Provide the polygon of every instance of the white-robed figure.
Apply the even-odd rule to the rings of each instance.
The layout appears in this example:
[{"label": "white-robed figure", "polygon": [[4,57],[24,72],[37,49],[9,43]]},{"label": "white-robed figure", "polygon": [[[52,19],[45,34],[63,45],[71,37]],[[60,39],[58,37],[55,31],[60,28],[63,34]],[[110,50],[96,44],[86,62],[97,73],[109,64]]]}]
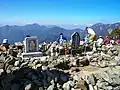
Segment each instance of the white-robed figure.
[{"label": "white-robed figure", "polygon": [[88,27],[87,28],[86,26],[85,31],[86,29],[89,37],[89,40],[90,42],[94,40],[96,35],[96,34],[93,29],[92,29]]}]

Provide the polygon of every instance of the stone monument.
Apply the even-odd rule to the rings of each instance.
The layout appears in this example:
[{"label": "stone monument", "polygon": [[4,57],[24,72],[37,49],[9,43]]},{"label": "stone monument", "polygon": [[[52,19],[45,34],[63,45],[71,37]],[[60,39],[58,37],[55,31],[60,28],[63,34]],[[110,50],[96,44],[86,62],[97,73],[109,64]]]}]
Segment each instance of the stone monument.
[{"label": "stone monument", "polygon": [[24,53],[22,53],[22,57],[24,58],[37,57],[41,57],[43,55],[41,51],[40,53],[39,51],[38,38],[36,36],[32,36],[30,37],[26,37],[24,40]]},{"label": "stone monument", "polygon": [[72,44],[72,48],[77,49],[79,47],[80,43],[80,36],[78,32],[74,32],[71,36]]},{"label": "stone monument", "polygon": [[71,54],[74,55],[78,53],[80,54],[81,52],[80,48],[79,50],[80,42],[80,36],[78,32],[74,32],[71,36],[71,44],[72,42],[71,49],[72,47],[71,52]]}]

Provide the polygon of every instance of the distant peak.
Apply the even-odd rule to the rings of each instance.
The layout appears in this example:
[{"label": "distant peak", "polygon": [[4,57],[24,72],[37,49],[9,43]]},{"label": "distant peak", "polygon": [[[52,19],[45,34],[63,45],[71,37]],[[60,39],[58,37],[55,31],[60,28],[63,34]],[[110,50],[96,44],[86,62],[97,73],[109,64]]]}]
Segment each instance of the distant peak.
[{"label": "distant peak", "polygon": [[35,23],[31,24],[27,24],[29,25],[36,26],[41,26],[39,24]]},{"label": "distant peak", "polygon": [[116,22],[118,23],[113,23],[116,24],[120,24],[120,22]]},{"label": "distant peak", "polygon": [[104,23],[95,23],[97,24],[93,24],[96,25],[104,25]]},{"label": "distant peak", "polygon": [[10,25],[5,25],[5,27],[10,27]]},{"label": "distant peak", "polygon": [[27,24],[24,26],[41,26],[39,24],[35,23],[31,24]]},{"label": "distant peak", "polygon": [[38,23],[34,23],[31,25],[40,25]]}]

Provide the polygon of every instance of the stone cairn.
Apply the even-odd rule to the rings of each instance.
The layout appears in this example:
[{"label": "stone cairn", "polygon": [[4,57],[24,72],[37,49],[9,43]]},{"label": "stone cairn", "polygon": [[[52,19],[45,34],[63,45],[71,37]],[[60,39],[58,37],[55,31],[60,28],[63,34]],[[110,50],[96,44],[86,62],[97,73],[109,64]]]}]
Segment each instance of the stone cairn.
[{"label": "stone cairn", "polygon": [[[14,46],[15,47],[11,47],[9,51],[3,52],[0,53],[0,90],[64,90],[62,89],[67,90],[74,88],[75,86],[76,81],[72,79],[68,73],[63,72],[63,70],[61,69],[57,69],[60,68],[61,68],[61,62],[56,61],[55,58],[51,58],[48,56],[38,58],[22,59],[21,57],[17,57],[18,55],[16,53],[20,54],[19,53],[20,50],[16,49],[18,48]],[[59,67],[57,68],[54,67]]]},{"label": "stone cairn", "polygon": [[[11,47],[8,51],[0,53],[0,90],[120,90],[120,69],[119,64],[120,66],[120,61],[119,52],[114,48],[107,48],[103,47],[100,49],[101,53],[86,53],[86,56],[80,56],[78,55],[74,57],[70,55],[54,56],[45,56],[38,58],[23,59],[18,56],[22,53],[22,49],[18,49],[18,47],[14,46],[9,46]],[[84,67],[89,65],[100,68],[104,68],[107,67],[107,70],[106,70],[102,72],[91,74],[89,74],[82,76],[82,74],[77,75]]]}]

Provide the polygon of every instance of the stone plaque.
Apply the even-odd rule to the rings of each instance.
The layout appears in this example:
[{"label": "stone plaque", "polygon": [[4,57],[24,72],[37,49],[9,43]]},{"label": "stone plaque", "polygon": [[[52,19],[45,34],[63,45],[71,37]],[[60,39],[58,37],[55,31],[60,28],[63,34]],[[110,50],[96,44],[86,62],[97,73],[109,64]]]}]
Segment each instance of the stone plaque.
[{"label": "stone plaque", "polygon": [[33,37],[26,37],[24,41],[24,43],[25,49],[23,54],[22,52],[22,57],[25,58],[39,57],[43,56],[42,52],[39,52],[38,38],[35,36],[31,36]]},{"label": "stone plaque", "polygon": [[38,50],[38,38],[34,36],[30,37],[26,37],[24,43],[25,49],[25,53],[33,52],[37,52]]}]

